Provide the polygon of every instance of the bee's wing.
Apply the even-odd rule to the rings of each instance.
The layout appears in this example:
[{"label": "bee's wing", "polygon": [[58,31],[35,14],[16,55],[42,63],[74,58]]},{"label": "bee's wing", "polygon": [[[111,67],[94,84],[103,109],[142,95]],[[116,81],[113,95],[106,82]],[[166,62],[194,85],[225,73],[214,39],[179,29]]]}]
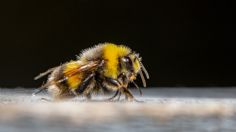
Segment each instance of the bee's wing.
[{"label": "bee's wing", "polygon": [[[70,77],[81,72],[89,71],[89,70],[91,71],[104,64],[104,60],[100,61],[91,61],[86,64],[82,65],[81,67],[75,68],[64,73],[66,76],[67,74],[67,76],[61,79],[56,81],[57,82],[53,81],[55,80],[49,81],[41,86],[38,91],[37,91],[33,94],[35,95],[40,92],[44,89],[52,85],[64,82],[65,81]],[[55,68],[53,69],[49,69],[49,70],[45,72],[40,74],[39,77],[43,77],[41,76],[44,75],[48,74],[54,70]]]},{"label": "bee's wing", "polygon": [[81,66],[82,67],[75,68],[64,73],[66,75],[68,76],[66,77],[70,77],[81,72],[89,71],[93,71],[91,70],[95,69],[101,65],[101,62],[103,65],[104,61],[91,61],[89,62],[88,63]]},{"label": "bee's wing", "polygon": [[48,82],[42,86],[40,86],[45,88],[51,85],[64,82],[65,81],[70,77],[72,77],[72,76],[77,74],[81,72],[90,71],[92,71],[103,64],[105,62],[103,61],[92,61],[88,62],[88,63],[81,66],[82,67],[75,68],[66,72],[63,73],[66,75],[65,77],[61,79],[56,82],[54,81],[50,81]]},{"label": "bee's wing", "polygon": [[39,74],[39,75],[34,78],[34,80],[37,80],[43,77],[44,76],[45,76],[55,70],[57,67],[52,67],[54,68],[51,68],[44,72]]}]

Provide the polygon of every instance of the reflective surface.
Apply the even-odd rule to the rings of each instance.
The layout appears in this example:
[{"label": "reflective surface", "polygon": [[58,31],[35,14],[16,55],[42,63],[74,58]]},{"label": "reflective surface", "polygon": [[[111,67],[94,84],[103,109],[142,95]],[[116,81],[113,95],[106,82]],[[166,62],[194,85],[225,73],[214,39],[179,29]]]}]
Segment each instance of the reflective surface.
[{"label": "reflective surface", "polygon": [[41,100],[42,97],[49,99],[51,98],[46,93],[31,97],[32,90],[20,89],[0,89],[0,132],[28,132],[32,131],[37,132],[46,131],[50,132],[81,131],[102,131],[112,131],[116,132],[121,131],[137,132],[148,131],[154,132],[161,131],[167,132],[172,131],[176,132],[189,131],[197,132],[202,131],[236,131],[235,127],[236,123],[235,109],[236,103],[235,89],[231,88],[204,88],[200,89],[186,88],[164,88],[166,89],[159,88],[155,89],[143,89],[144,96],[140,97],[135,89],[134,91],[138,100],[143,102],[124,102],[122,99],[121,102],[106,102],[101,100],[109,97],[103,96],[98,96],[94,98],[94,101],[87,102],[82,98],[83,97],[61,102],[46,102]]}]

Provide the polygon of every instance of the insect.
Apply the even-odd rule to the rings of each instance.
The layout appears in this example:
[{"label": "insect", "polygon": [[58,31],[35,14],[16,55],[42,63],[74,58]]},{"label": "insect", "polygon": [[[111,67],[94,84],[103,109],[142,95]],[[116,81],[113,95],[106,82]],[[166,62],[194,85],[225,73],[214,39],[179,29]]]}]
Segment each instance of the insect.
[{"label": "insect", "polygon": [[70,98],[77,96],[84,95],[87,99],[91,99],[92,94],[107,91],[115,91],[115,94],[110,98],[108,100],[112,101],[116,99],[120,101],[120,96],[123,94],[126,100],[131,101],[135,100],[134,96],[128,88],[129,83],[133,83],[139,90],[140,94],[142,94],[141,90],[135,82],[137,75],[140,75],[144,87],[146,87],[146,81],[144,75],[144,73],[149,80],[149,75],[147,71],[141,61],[139,55],[126,46],[122,45],[118,45],[111,43],[102,43],[90,48],[83,50],[81,54],[77,58],[77,59],[63,64],[50,69],[43,73],[42,73],[35,77],[35,81],[36,80],[44,76],[48,75],[48,79],[46,83],[42,85],[37,93],[45,89],[52,95],[53,99],[58,100]]}]

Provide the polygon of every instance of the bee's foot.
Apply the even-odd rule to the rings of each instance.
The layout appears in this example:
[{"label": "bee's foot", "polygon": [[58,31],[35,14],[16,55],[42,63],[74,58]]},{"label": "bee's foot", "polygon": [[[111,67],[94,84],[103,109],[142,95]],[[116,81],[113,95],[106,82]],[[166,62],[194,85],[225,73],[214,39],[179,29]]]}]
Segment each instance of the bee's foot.
[{"label": "bee's foot", "polygon": [[52,100],[45,98],[41,98],[40,100],[44,102],[52,102]]},{"label": "bee's foot", "polygon": [[110,99],[106,99],[103,101],[110,102],[115,102],[117,100],[113,99],[109,98]]},{"label": "bee's foot", "polygon": [[137,100],[136,98],[129,98],[124,101],[131,102],[143,103],[144,101]]}]

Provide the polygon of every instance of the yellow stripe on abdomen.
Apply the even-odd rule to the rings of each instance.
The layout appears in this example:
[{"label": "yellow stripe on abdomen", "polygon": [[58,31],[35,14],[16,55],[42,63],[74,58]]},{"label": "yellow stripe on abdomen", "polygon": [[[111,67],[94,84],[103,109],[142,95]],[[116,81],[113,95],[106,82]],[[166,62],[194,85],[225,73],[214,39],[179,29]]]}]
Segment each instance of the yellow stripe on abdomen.
[{"label": "yellow stripe on abdomen", "polygon": [[83,73],[79,73],[75,74],[72,76],[70,76],[70,73],[74,72],[76,69],[77,71],[80,66],[80,64],[79,63],[75,61],[70,61],[72,62],[67,63],[64,69],[64,74],[67,78],[68,76],[67,83],[71,89],[75,89],[79,87],[80,84],[83,77]]}]

